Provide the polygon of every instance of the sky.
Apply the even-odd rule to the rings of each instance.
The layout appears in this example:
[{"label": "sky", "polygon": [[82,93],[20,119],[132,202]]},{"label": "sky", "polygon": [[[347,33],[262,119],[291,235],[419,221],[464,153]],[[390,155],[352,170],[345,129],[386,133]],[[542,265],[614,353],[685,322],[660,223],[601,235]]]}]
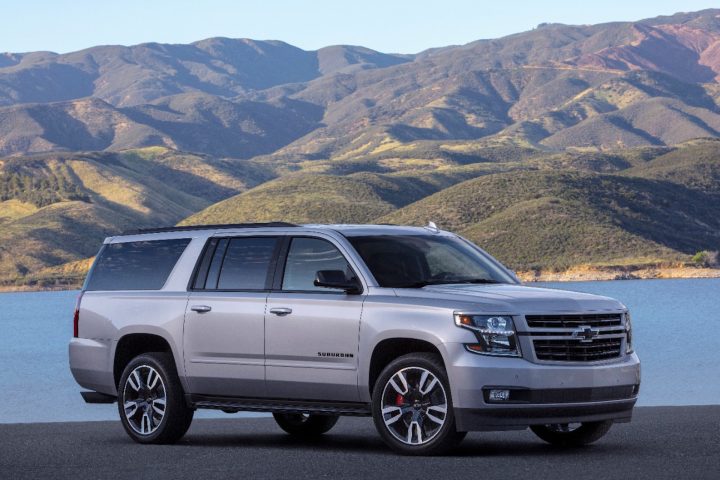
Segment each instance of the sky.
[{"label": "sky", "polygon": [[720,6],[717,0],[551,0],[432,0],[365,0],[348,2],[341,0],[264,0],[258,1],[228,0],[0,0],[0,52],[20,52],[47,50],[63,53],[98,45],[116,44],[129,45],[146,42],[185,43],[216,36],[265,40],[281,40],[307,50],[338,44],[362,45],[379,51],[397,53],[416,53],[428,48],[467,43],[482,38],[494,38],[531,29],[543,22],[582,24],[636,20],[683,11],[693,11]]}]

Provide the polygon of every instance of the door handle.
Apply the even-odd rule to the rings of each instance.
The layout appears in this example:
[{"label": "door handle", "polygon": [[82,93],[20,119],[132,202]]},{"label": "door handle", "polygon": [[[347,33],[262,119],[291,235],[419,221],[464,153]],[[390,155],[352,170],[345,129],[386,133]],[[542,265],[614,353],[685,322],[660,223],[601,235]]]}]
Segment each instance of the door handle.
[{"label": "door handle", "polygon": [[292,308],[282,307],[280,308],[272,308],[268,311],[271,313],[278,316],[283,316],[288,315],[292,313]]},{"label": "door handle", "polygon": [[191,305],[191,310],[201,314],[209,312],[213,309],[209,306],[205,305],[193,305],[192,307]]}]

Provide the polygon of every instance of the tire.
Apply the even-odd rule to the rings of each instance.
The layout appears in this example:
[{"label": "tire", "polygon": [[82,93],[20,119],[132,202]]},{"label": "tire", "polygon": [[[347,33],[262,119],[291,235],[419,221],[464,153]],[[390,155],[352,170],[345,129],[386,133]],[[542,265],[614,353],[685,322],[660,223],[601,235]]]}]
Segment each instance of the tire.
[{"label": "tire", "polygon": [[194,410],[186,406],[184,399],[184,394],[171,354],[154,352],[140,355],[131,360],[124,370],[118,385],[118,409],[122,425],[129,436],[136,442],[146,444],[162,444],[175,443],[188,431],[193,418]]},{"label": "tire", "polygon": [[596,441],[602,437],[608,432],[612,425],[613,421],[601,421],[599,422],[593,422],[581,423],[573,429],[573,424],[536,425],[529,427],[539,438],[553,445],[565,447],[578,447],[590,444]]},{"label": "tire", "polygon": [[456,432],[456,427],[448,378],[440,356],[436,354],[424,353],[411,353],[398,358],[385,367],[374,385],[371,408],[375,426],[384,442],[396,452],[407,455],[438,455],[444,453],[457,446],[468,432]]},{"label": "tire", "polygon": [[317,437],[329,431],[338,422],[339,416],[295,413],[273,413],[273,417],[282,430],[292,435],[307,437]]}]

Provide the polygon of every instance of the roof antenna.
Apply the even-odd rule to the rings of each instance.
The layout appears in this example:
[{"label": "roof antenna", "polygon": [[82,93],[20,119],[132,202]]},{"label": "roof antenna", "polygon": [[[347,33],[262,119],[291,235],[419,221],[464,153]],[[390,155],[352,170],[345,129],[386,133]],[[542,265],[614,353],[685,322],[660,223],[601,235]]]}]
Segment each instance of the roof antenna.
[{"label": "roof antenna", "polygon": [[434,222],[430,221],[429,221],[427,226],[425,228],[433,232],[434,233],[439,233],[439,230],[437,226]]}]

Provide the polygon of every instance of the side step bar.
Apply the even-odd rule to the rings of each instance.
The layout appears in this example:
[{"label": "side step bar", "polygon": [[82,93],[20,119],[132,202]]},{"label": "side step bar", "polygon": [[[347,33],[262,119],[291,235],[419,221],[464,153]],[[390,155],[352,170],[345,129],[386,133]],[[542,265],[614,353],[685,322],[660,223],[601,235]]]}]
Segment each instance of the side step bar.
[{"label": "side step bar", "polygon": [[309,400],[299,401],[276,399],[268,399],[225,397],[219,397],[199,395],[185,395],[186,401],[191,408],[216,409],[231,413],[242,411],[270,412],[306,413],[352,416],[371,416],[370,404],[349,402],[326,402]]},{"label": "side step bar", "polygon": [[118,397],[93,391],[81,391],[80,393],[82,397],[86,403],[95,404],[111,404],[117,402],[117,398]]}]

